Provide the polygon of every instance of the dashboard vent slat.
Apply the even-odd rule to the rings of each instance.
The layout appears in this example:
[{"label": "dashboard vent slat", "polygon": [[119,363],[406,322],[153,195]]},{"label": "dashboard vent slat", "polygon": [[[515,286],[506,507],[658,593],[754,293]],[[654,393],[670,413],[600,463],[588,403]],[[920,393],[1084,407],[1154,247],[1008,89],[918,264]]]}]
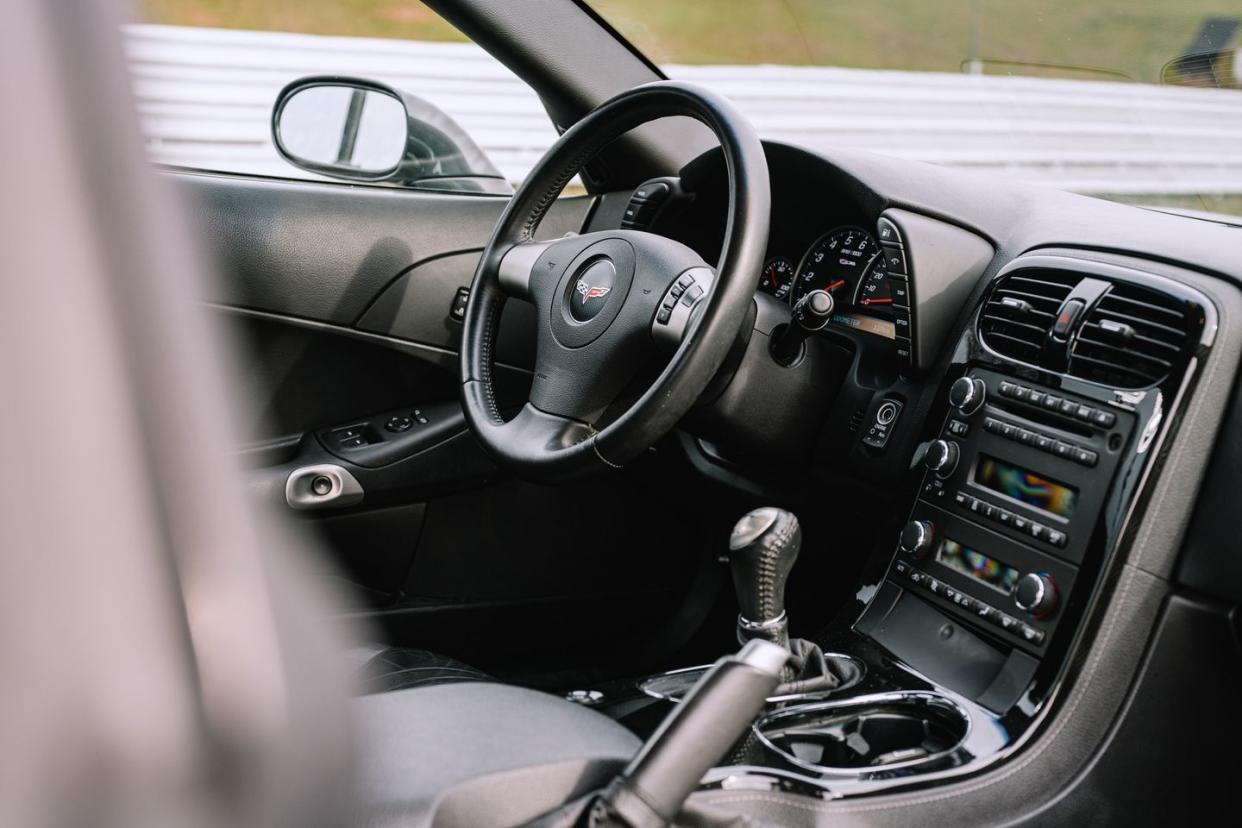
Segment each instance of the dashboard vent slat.
[{"label": "dashboard vent slat", "polygon": [[1116,282],[1089,312],[1071,352],[1068,372],[1074,376],[1122,388],[1144,388],[1158,383],[1169,375],[1179,359],[1191,346],[1191,315],[1187,306],[1175,297],[1145,287]]},{"label": "dashboard vent slat", "polygon": [[979,325],[981,338],[991,349],[1002,355],[1030,363],[1037,363],[1059,308],[1081,278],[1075,274],[1052,270],[1019,271],[1001,279],[990,294],[981,314]]}]

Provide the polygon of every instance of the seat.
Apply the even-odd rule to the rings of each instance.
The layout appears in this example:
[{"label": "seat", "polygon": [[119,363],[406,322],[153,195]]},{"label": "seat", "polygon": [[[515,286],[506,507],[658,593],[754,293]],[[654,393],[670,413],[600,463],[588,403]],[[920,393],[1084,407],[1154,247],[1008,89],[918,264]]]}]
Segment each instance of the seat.
[{"label": "seat", "polygon": [[455,680],[459,672],[450,668],[442,681],[358,697],[352,701],[356,736],[360,745],[357,824],[485,828],[490,825],[523,824],[607,785],[639,750],[642,742],[626,728],[598,712],[550,694],[477,679]]},{"label": "seat", "polygon": [[363,695],[450,683],[473,681],[495,681],[482,671],[454,659],[424,649],[401,647],[372,646],[357,648],[350,654],[358,665],[360,690]]}]

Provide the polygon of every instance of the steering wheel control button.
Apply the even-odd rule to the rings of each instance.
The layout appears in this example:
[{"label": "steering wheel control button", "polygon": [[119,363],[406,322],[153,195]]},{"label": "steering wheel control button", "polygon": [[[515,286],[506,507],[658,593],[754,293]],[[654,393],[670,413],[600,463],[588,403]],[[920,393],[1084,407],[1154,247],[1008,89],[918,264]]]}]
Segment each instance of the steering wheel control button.
[{"label": "steering wheel control button", "polygon": [[959,377],[952,385],[949,392],[949,400],[951,405],[966,416],[970,416],[983,406],[986,396],[986,385],[981,379],[967,377]]},{"label": "steering wheel control button", "polygon": [[899,548],[902,553],[915,560],[923,560],[930,551],[934,542],[935,532],[933,524],[924,520],[913,520],[906,524],[899,537]]},{"label": "steering wheel control button", "polygon": [[410,429],[413,425],[413,418],[406,416],[394,416],[387,421],[384,426],[385,430],[394,433],[401,433]]},{"label": "steering wheel control button", "polygon": [[607,304],[608,297],[612,293],[617,274],[616,269],[610,260],[604,258],[596,260],[580,270],[573,282],[573,291],[567,298],[570,309],[570,315],[579,322],[588,322],[600,313]]},{"label": "steering wheel control button", "polygon": [[881,401],[874,411],[868,429],[862,437],[862,442],[867,446],[874,449],[881,450],[885,448],[900,416],[903,405],[898,399],[886,398]]},{"label": "steering wheel control button", "polygon": [[939,477],[944,478],[951,476],[958,466],[960,451],[957,444],[953,441],[941,439],[931,441],[924,458],[924,465]]}]

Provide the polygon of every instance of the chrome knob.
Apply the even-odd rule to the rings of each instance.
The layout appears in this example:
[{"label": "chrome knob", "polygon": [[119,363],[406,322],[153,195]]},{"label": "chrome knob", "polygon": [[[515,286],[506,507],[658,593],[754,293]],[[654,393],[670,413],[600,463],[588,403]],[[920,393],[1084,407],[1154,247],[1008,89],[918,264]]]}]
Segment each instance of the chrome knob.
[{"label": "chrome knob", "polygon": [[1015,586],[1012,594],[1015,604],[1021,609],[1036,617],[1048,615],[1056,606],[1058,597],[1055,582],[1045,573],[1035,573],[1031,572],[1022,576]]},{"label": "chrome knob", "polygon": [[934,539],[934,526],[930,521],[922,520],[912,520],[904,527],[899,538],[899,550],[916,560],[922,560],[931,549]]},{"label": "chrome knob", "polygon": [[949,403],[964,415],[969,416],[979,409],[984,403],[986,396],[986,384],[980,379],[968,377],[960,377],[952,385],[949,392]]},{"label": "chrome knob", "polygon": [[958,464],[960,452],[956,442],[942,439],[937,439],[930,443],[924,458],[924,465],[940,477],[947,478],[954,472]]}]

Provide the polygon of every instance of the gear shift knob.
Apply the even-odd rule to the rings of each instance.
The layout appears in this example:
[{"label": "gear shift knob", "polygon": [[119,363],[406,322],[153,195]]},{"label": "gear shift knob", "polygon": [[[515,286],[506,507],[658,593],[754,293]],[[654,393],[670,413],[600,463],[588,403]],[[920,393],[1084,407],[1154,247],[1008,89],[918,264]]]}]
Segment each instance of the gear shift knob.
[{"label": "gear shift knob", "polygon": [[790,512],[772,507],[764,507],[749,512],[736,523],[730,539],[729,550],[731,566],[740,612],[738,620],[739,640],[762,638],[789,647],[784,601],[786,581],[799,553],[801,542],[801,529],[797,518]]}]

